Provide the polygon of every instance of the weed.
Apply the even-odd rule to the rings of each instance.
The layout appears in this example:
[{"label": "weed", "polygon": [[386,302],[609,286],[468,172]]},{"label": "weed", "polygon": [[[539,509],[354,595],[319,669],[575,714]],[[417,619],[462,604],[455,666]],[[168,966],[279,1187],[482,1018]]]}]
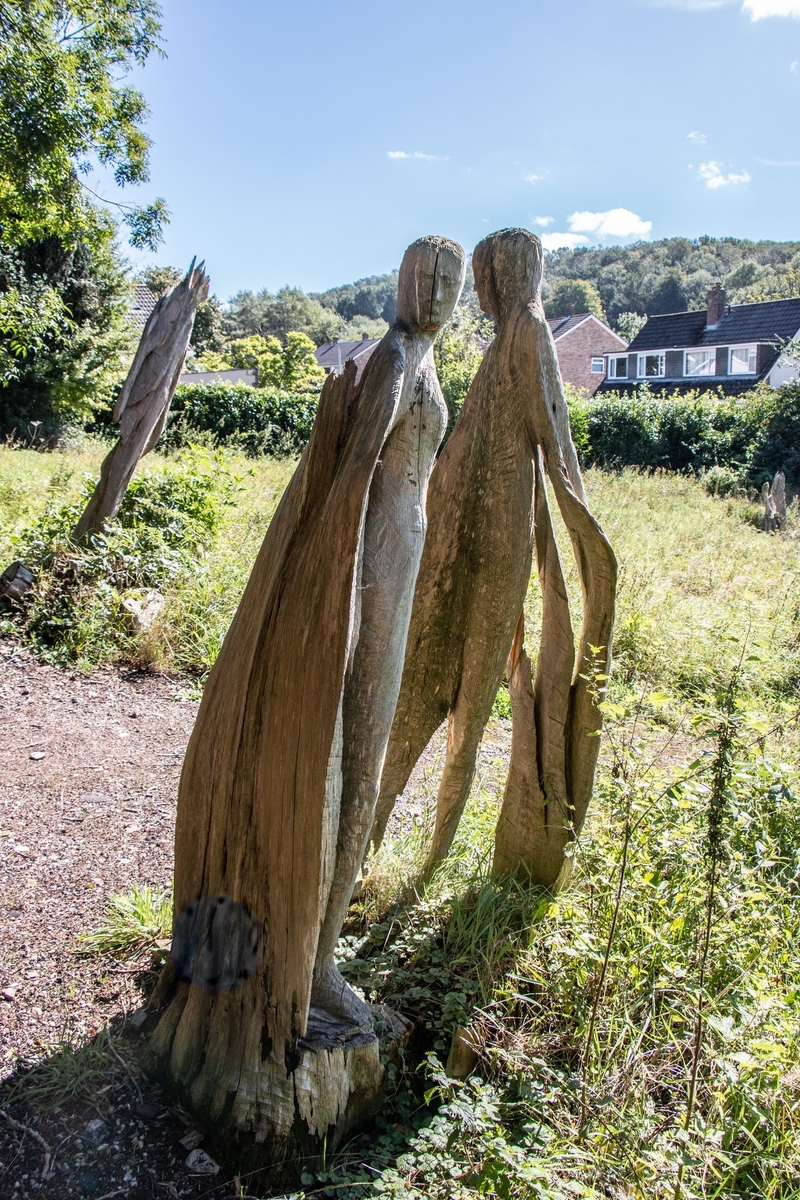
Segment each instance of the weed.
[{"label": "weed", "polygon": [[12,1094],[13,1099],[19,1098],[46,1109],[56,1108],[69,1101],[90,1098],[108,1073],[112,1056],[110,1032],[104,1027],[93,1040],[82,1045],[63,1043],[51,1048],[48,1056],[18,1081]]},{"label": "weed", "polygon": [[163,943],[169,939],[172,925],[172,900],[170,894],[145,885],[134,884],[129,891],[112,896],[107,906],[104,922],[95,930],[81,935],[79,940],[85,953],[108,955],[125,960],[140,958],[152,950],[163,947]]}]

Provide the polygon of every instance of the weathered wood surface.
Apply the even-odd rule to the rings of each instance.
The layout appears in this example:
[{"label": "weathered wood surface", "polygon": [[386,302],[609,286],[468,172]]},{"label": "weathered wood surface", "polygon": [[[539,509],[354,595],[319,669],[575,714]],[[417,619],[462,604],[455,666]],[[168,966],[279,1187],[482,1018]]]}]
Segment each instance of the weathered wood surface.
[{"label": "weathered wood surface", "polygon": [[786,528],[787,516],[786,481],[783,471],[778,471],[775,475],[772,483],[771,492],[774,510],[774,517],[777,529],[784,532]]},{"label": "weathered wood surface", "polygon": [[[587,509],[553,342],[541,305],[542,254],[539,241],[525,230],[507,230],[486,239],[475,250],[473,269],[482,307],[497,318],[498,332],[474,380],[453,433],[432,475],[429,501],[430,521],[411,619],[402,684],[386,759],[374,833],[375,843],[380,841],[393,806],[426,744],[442,720],[449,716],[447,752],[437,800],[436,827],[425,870],[431,871],[448,852],[472,783],[478,746],[517,631],[517,661],[524,673],[521,614],[530,573],[535,503],[537,557],[545,591],[546,615],[535,704],[515,711],[510,783],[496,837],[495,866],[498,871],[522,871],[549,887],[554,881],[550,854],[543,863],[540,844],[561,803],[570,832],[577,827],[590,797],[598,746],[599,710],[582,676],[591,645],[603,647],[596,665],[601,674],[609,654],[617,567],[609,544]],[[565,591],[547,506],[542,468],[550,480],[572,541],[584,593],[584,616],[576,658]],[[544,809],[536,792],[522,785],[526,778],[546,778],[551,802]],[[559,832],[559,852],[563,863],[565,846]]]},{"label": "weathered wood surface", "polygon": [[11,601],[19,601],[33,585],[34,579],[33,573],[21,561],[14,561],[0,576],[0,599],[5,599]]},{"label": "weathered wood surface", "polygon": [[202,263],[196,268],[193,261],[183,281],[160,297],[146,323],[133,361],[114,408],[113,421],[120,424],[120,438],[102,463],[100,480],[73,533],[74,540],[79,541],[100,530],[116,515],[139,460],[155,446],[165,427],[172,398],[176,389],[187,351],[197,306],[207,298],[209,282]]},{"label": "weathered wood surface", "polygon": [[[194,1113],[232,1135],[260,1142],[266,1162],[319,1141],[323,1111],[330,1145],[348,1124],[347,1110],[380,1096],[382,1069],[365,1007],[337,974],[332,955],[369,828],[401,670],[408,617],[424,531],[426,476],[444,426],[445,411],[432,362],[432,339],[455,304],[463,279],[464,251],[443,239],[426,237],[408,249],[401,268],[398,319],[372,356],[357,387],[353,365],[326,382],[308,447],[270,525],[247,588],[207,685],[181,777],[176,833],[175,914],[214,894],[233,898],[260,929],[264,945],[258,970],[227,991],[165,973],[154,1000],[163,1012],[150,1046],[150,1061],[176,1086]],[[354,1056],[328,1061],[328,1047],[307,1049],[313,983],[315,1008],[345,1029]],[[351,1065],[359,1103],[341,1081]],[[301,1097],[314,1093],[312,1109]]]}]

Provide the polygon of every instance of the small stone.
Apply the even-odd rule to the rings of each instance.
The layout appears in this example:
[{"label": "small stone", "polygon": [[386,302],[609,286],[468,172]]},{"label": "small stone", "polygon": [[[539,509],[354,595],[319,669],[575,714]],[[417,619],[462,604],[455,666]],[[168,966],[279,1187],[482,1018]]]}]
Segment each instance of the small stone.
[{"label": "small stone", "polygon": [[41,751],[32,752],[29,756],[30,760],[37,761],[43,760],[46,756],[46,753]]},{"label": "small stone", "polygon": [[217,1175],[220,1170],[220,1166],[201,1149],[194,1149],[188,1155],[186,1161],[186,1167],[198,1174],[209,1175]]},{"label": "small stone", "polygon": [[148,1015],[148,1011],[144,1006],[135,1011],[130,1018],[130,1024],[135,1029],[139,1029],[146,1022]]},{"label": "small stone", "polygon": [[146,1120],[153,1120],[159,1115],[160,1109],[154,1105],[143,1103],[138,1103],[133,1106],[133,1112],[136,1117]]},{"label": "small stone", "polygon": [[13,847],[14,852],[20,855],[25,856],[30,853],[30,848],[26,845],[22,844],[18,844]]},{"label": "small stone", "polygon": [[186,1149],[190,1151],[198,1147],[202,1141],[204,1136],[202,1132],[195,1129],[190,1129],[180,1140],[180,1144]]},{"label": "small stone", "polygon": [[109,1126],[101,1119],[95,1118],[86,1125],[85,1134],[94,1144],[99,1145],[107,1139],[110,1133]]},{"label": "small stone", "polygon": [[10,985],[0,990],[0,996],[5,1001],[12,1002],[16,999],[17,989],[16,985]]}]

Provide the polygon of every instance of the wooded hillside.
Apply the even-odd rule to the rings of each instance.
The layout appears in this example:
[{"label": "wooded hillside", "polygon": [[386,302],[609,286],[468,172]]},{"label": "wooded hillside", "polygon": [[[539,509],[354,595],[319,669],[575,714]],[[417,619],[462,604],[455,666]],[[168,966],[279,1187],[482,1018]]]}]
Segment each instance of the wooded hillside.
[{"label": "wooded hillside", "polygon": [[[546,255],[544,294],[546,304],[557,282],[568,279],[589,281],[597,288],[606,318],[614,325],[622,313],[633,312],[651,315],[703,307],[707,290],[716,282],[724,284],[731,304],[782,298],[800,294],[800,242],[775,242],[703,237],[695,240],[675,238],[620,247],[553,251]],[[379,276],[373,276],[317,294],[314,298],[349,322],[361,315],[393,320],[397,272]],[[475,295],[466,287],[463,304]]]}]

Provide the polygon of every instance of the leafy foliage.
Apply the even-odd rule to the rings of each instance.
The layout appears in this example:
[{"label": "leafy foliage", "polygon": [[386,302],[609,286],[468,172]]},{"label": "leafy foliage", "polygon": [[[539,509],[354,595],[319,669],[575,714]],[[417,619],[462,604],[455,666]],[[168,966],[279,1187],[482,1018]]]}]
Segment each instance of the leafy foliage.
[{"label": "leafy foliage", "polygon": [[621,247],[553,251],[546,256],[544,297],[547,304],[558,285],[566,280],[591,282],[597,290],[608,318],[616,326],[624,313],[654,314],[705,308],[707,290],[716,283],[723,283],[730,303],[738,304],[800,295],[800,242],[756,242],[731,238],[718,239],[703,237],[695,240],[676,238]]},{"label": "leafy foliage", "polygon": [[316,363],[314,342],[304,333],[288,332],[283,346],[277,337],[264,338],[257,335],[232,341],[227,354],[235,368],[256,368],[258,372],[258,387],[280,390],[291,393],[307,392],[321,386],[325,378],[325,371]]},{"label": "leafy foliage", "polygon": [[96,482],[86,476],[77,502],[61,506],[49,505],[31,527],[16,536],[16,556],[40,566],[34,588],[0,623],[2,631],[25,636],[43,656],[56,662],[92,662],[117,655],[133,642],[121,601],[128,595],[174,586],[189,573],[199,571],[201,559],[219,525],[226,506],[232,504],[239,479],[220,471],[221,460],[205,451],[189,451],[157,473],[146,471],[132,480],[116,518],[105,533],[94,535],[87,547],[76,547],[69,537]]},{"label": "leafy foliage", "polygon": [[576,444],[583,462],[616,468],[628,465],[683,471],[704,471],[717,466],[734,471],[740,484],[760,484],[778,470],[783,470],[792,486],[800,485],[800,453],[797,449],[800,432],[800,385],[794,384],[777,389],[758,388],[735,399],[712,392],[656,393],[645,385],[630,394],[605,392],[590,398],[569,390],[570,417]]},{"label": "leafy foliage", "polygon": [[319,301],[323,306],[336,312],[344,322],[355,322],[361,317],[381,319],[390,325],[395,321],[397,304],[397,280],[398,274],[396,270],[386,275],[368,277],[350,284],[330,289],[323,293],[313,294],[313,298]]},{"label": "leafy foliage", "polygon": [[[147,181],[149,140],[143,130],[148,108],[140,92],[119,82],[134,66],[141,65],[160,47],[160,11],[155,0],[27,0],[24,4],[3,0],[0,10],[0,217],[4,242],[10,246],[54,236],[82,240],[98,219],[80,178],[90,172],[92,158],[111,170],[119,186]],[[134,246],[155,246],[167,213],[162,199],[144,207],[124,206]]]},{"label": "leafy foliage", "polygon": [[177,388],[163,442],[165,446],[175,447],[196,441],[199,434],[209,435],[214,443],[240,449],[250,455],[268,455],[279,458],[299,454],[308,442],[316,413],[319,398],[317,393],[289,393],[271,388],[255,389],[244,384],[182,384]]},{"label": "leafy foliage", "polygon": [[563,317],[570,314],[591,313],[605,322],[605,315],[600,295],[595,284],[586,280],[569,278],[559,280],[553,286],[546,301],[545,308],[547,317]]},{"label": "leafy foliage", "polygon": [[472,380],[482,360],[485,344],[481,339],[478,313],[459,305],[435,342],[434,354],[437,371],[448,412],[447,436],[451,432]]},{"label": "leafy foliage", "polygon": [[113,243],[113,229],[109,223],[92,241],[70,246],[56,236],[11,248],[0,245],[0,436],[24,435],[29,422],[38,422],[42,438],[56,436],[66,425],[77,424],[108,403],[122,372],[122,355],[130,346],[130,332],[125,323],[128,287],[122,263]]},{"label": "leafy foliage", "polygon": [[342,322],[336,313],[299,289],[286,286],[273,295],[266,288],[259,292],[241,291],[231,299],[221,322],[229,340],[257,335],[265,338],[276,337],[284,340],[291,331],[307,334],[317,346],[339,335]]}]

